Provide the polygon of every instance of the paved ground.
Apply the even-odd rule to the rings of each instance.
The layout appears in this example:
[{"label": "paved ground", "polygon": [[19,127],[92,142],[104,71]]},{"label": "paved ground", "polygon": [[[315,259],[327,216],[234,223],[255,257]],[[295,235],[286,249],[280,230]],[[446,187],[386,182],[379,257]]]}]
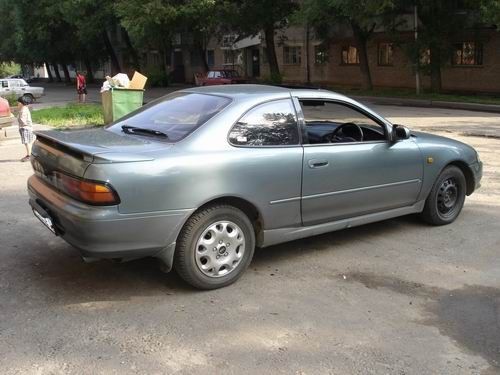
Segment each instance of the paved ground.
[{"label": "paved ground", "polygon": [[[11,141],[0,145],[0,173],[4,178],[0,185],[0,374],[124,373],[235,374],[499,374],[500,368],[500,139],[458,136],[454,133],[446,134],[476,146],[485,164],[483,187],[467,200],[462,214],[454,224],[437,228],[424,225],[413,217],[405,217],[285,244],[258,251],[251,267],[237,284],[217,291],[199,292],[189,288],[174,274],[162,275],[153,260],[143,260],[122,264],[107,262],[84,264],[71,247],[49,233],[32,215],[27,205],[26,179],[31,173],[29,165],[16,162],[22,155],[21,147]],[[397,121],[417,127],[467,127],[464,118],[472,118],[478,124],[498,133],[500,124],[488,114],[389,107],[379,107],[380,111]]]}]

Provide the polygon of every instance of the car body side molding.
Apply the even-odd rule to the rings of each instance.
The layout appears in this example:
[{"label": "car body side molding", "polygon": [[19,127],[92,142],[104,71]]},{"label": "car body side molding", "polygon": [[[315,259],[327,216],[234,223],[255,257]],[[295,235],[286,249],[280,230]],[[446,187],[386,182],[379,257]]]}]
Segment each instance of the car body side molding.
[{"label": "car body side molding", "polygon": [[265,247],[277,244],[326,233],[366,224],[405,215],[422,212],[425,204],[425,200],[421,200],[410,206],[393,209],[359,216],[305,227],[284,228],[268,230],[264,230],[258,247]]}]

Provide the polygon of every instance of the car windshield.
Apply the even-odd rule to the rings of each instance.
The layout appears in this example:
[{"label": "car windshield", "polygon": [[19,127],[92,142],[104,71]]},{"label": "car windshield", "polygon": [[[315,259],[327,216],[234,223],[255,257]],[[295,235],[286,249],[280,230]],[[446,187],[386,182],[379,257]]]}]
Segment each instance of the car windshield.
[{"label": "car windshield", "polygon": [[166,134],[168,142],[177,142],[185,137],[218,113],[232,101],[228,98],[213,95],[181,92],[168,95],[161,99],[143,107],[108,126],[108,128],[117,131],[122,131],[122,126],[154,130]]}]

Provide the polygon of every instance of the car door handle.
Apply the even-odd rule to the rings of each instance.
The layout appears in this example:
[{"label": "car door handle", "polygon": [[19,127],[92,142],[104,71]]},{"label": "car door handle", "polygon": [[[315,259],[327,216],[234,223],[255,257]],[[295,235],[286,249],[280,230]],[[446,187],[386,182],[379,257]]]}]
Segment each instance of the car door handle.
[{"label": "car door handle", "polygon": [[309,167],[315,169],[313,168],[318,168],[325,167],[329,165],[329,162],[326,160],[324,160],[312,159],[308,161],[308,163]]}]

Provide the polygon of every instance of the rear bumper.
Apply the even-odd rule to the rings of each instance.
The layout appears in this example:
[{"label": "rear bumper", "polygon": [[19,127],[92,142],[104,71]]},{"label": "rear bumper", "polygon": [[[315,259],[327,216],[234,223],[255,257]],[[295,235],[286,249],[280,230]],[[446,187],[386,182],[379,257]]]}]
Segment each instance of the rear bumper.
[{"label": "rear bumper", "polygon": [[29,202],[32,208],[40,207],[49,214],[52,220],[57,234],[70,244],[79,250],[82,256],[92,258],[123,258],[128,259],[149,256],[156,256],[166,249],[173,249],[178,234],[185,221],[194,210],[177,210],[157,212],[126,214],[121,214],[116,206],[98,207],[90,206],[74,200],[60,193],[48,185],[39,178],[33,174],[28,181]]}]

